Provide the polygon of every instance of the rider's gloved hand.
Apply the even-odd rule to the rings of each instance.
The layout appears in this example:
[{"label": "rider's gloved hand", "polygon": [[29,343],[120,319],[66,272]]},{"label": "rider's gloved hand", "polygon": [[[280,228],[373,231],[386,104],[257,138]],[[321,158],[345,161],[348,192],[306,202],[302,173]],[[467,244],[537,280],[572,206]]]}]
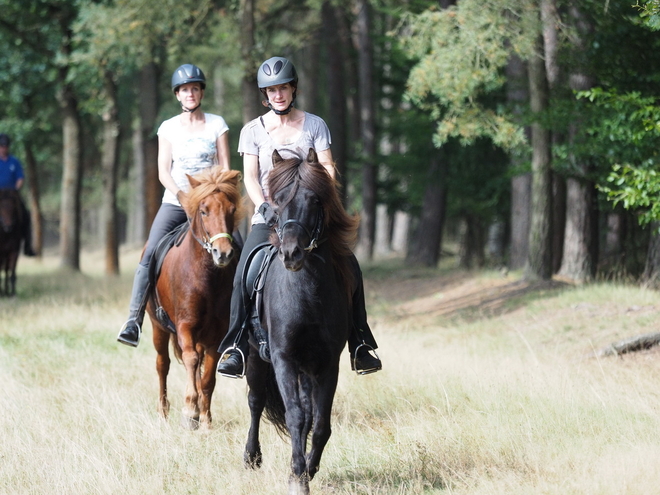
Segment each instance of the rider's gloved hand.
[{"label": "rider's gloved hand", "polygon": [[268,202],[264,202],[259,207],[258,211],[264,219],[267,226],[271,227],[276,224],[278,220],[278,216],[272,207]]}]

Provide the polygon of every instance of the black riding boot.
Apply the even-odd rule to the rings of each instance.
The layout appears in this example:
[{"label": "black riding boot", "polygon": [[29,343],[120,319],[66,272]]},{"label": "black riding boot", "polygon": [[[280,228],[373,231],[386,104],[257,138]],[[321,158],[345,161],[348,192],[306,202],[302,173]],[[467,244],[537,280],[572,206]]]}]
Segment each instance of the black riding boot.
[{"label": "black riding boot", "polygon": [[249,337],[247,315],[247,308],[249,302],[245,293],[244,278],[246,268],[255,252],[255,248],[268,241],[272,229],[264,224],[255,224],[244,243],[236,270],[230,307],[231,312],[228,332],[217,351],[221,353],[221,359],[217,367],[217,372],[223,376],[234,378],[241,378],[245,373],[245,367],[250,346],[248,341]]},{"label": "black riding boot", "polygon": [[235,285],[232,293],[230,322],[228,332],[220,345],[218,350],[221,354],[221,360],[218,364],[217,368],[217,372],[223,376],[234,378],[242,378],[245,373],[245,365],[249,349],[247,325],[246,311],[243,300],[243,293],[242,282],[237,284],[235,279]]},{"label": "black riding boot", "polygon": [[356,258],[352,256],[351,261],[356,287],[352,297],[352,315],[353,329],[348,339],[348,345],[351,358],[351,369],[362,375],[376,372],[382,369],[382,363],[375,351],[378,347],[367,321],[366,305],[365,303],[362,273]]},{"label": "black riding boot", "polygon": [[138,346],[140,338],[142,325],[150,287],[149,278],[149,269],[139,264],[135,273],[129,310],[129,317],[122,327],[117,338],[120,343],[134,347]]}]

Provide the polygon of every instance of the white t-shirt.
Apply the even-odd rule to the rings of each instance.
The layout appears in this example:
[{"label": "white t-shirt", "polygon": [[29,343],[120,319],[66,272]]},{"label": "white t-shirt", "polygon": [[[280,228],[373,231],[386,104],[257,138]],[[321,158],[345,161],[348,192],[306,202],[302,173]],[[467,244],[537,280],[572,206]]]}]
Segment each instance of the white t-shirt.
[{"label": "white t-shirt", "polygon": [[[161,124],[157,132],[158,136],[166,139],[171,143],[172,157],[171,175],[178,187],[185,192],[190,189],[186,174],[193,176],[198,173],[212,166],[217,165],[217,138],[229,130],[225,121],[221,116],[205,113],[205,126],[202,132],[192,134],[185,131],[181,123],[180,116],[176,116],[165,121]],[[166,189],[161,202],[179,205],[175,195]]]},{"label": "white t-shirt", "polygon": [[[324,120],[313,114],[306,112],[302,131],[295,142],[284,145],[275,143],[266,130],[261,116],[245,124],[241,131],[239,141],[238,150],[241,155],[246,153],[259,156],[259,180],[265,199],[269,199],[267,177],[272,167],[272,155],[275,148],[285,159],[291,156],[291,152],[302,152],[305,157],[311,147],[318,152],[324,151],[330,148],[331,138],[329,130]],[[264,223],[263,217],[257,213],[252,217],[252,224]],[[261,205],[255,205],[256,209]]]}]

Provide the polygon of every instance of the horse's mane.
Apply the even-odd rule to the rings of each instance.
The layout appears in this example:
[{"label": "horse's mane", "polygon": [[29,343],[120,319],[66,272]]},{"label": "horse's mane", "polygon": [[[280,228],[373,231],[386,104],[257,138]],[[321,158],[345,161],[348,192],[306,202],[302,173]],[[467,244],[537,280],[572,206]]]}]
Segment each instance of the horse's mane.
[{"label": "horse's mane", "polygon": [[[305,160],[301,152],[296,152],[293,157],[274,162],[268,177],[269,194],[271,198],[275,197],[276,193],[291,184],[294,185],[286,202],[290,201],[296,193],[297,189],[302,187],[313,192],[318,196],[324,211],[324,234],[321,240],[328,243],[330,247],[334,267],[340,275],[348,295],[352,294],[351,288],[355,282],[349,261],[354,246],[356,242],[359,219],[359,215],[349,215],[345,210],[339,196],[337,182],[330,176],[319,162],[315,151],[311,148]],[[277,236],[273,236],[273,241],[278,242]]]},{"label": "horse's mane", "polygon": [[348,256],[352,254],[352,249],[356,243],[359,220],[358,215],[350,215],[345,211],[338,192],[338,184],[326,171],[324,167],[317,161],[316,154],[311,150],[306,159],[302,158],[302,153],[298,152],[292,157],[276,163],[268,175],[269,194],[272,199],[278,191],[290,184],[295,185],[291,193],[292,198],[298,188],[305,188],[315,193],[318,197],[324,210],[324,227],[327,237],[326,242],[330,243],[333,255]]},{"label": "horse's mane", "polygon": [[232,204],[237,208],[234,216],[235,225],[242,219],[244,212],[242,197],[239,185],[241,175],[239,171],[233,170],[224,170],[217,166],[214,166],[194,176],[189,178],[192,187],[188,192],[184,194],[182,205],[190,218],[194,218],[201,202],[210,195],[218,193],[224,193]]}]

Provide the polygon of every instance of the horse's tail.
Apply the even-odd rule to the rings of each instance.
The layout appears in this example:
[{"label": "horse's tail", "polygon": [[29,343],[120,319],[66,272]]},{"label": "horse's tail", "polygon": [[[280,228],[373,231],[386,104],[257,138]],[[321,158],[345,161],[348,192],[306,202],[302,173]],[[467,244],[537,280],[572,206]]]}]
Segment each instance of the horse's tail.
[{"label": "horse's tail", "polygon": [[277,429],[280,434],[286,436],[290,436],[286,426],[285,413],[285,406],[276,381],[273,365],[268,367],[265,386],[266,398],[265,410],[264,412],[266,417]]},{"label": "horse's tail", "polygon": [[176,334],[171,333],[170,336],[170,341],[172,348],[173,353],[178,363],[183,363],[182,354],[182,350],[180,346],[176,337]]}]

